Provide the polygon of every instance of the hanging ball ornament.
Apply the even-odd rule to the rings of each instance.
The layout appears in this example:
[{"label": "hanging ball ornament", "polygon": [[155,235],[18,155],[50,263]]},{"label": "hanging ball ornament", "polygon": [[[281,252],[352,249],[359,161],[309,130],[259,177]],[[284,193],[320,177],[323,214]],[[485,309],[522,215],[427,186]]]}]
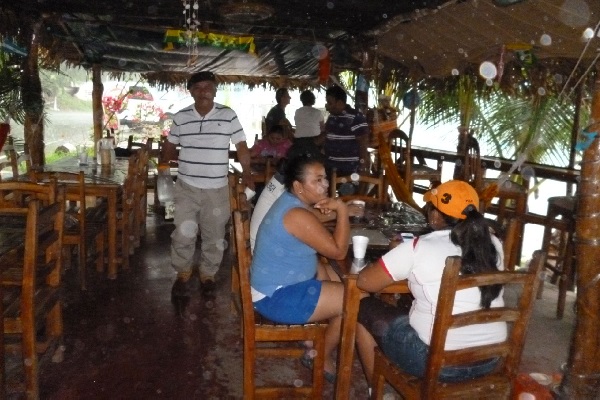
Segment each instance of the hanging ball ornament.
[{"label": "hanging ball ornament", "polygon": [[497,70],[496,65],[491,62],[487,61],[483,61],[485,62],[482,62],[479,68],[479,72],[482,77],[486,79],[494,79],[497,75]]}]

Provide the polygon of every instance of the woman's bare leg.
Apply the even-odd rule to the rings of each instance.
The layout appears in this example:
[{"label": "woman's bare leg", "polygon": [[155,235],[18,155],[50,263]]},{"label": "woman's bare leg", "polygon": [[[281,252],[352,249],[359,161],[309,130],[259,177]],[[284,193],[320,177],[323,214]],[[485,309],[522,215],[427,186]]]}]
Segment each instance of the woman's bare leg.
[{"label": "woman's bare leg", "polygon": [[316,308],[310,319],[311,322],[328,320],[328,326],[325,335],[325,370],[334,373],[335,369],[333,354],[337,348],[340,338],[340,331],[344,289],[343,285],[339,282],[323,281],[322,283],[321,294]]}]

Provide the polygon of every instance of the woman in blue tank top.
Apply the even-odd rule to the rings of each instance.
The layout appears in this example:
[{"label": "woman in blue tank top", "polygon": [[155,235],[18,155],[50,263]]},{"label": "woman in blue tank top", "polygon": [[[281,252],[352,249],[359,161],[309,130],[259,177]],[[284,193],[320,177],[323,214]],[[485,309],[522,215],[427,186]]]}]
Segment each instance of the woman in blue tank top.
[{"label": "woman in blue tank top", "polygon": [[[335,378],[335,367],[332,355],[338,344],[343,301],[343,285],[329,266],[319,264],[317,254],[333,259],[345,258],[348,250],[350,229],[348,209],[344,202],[328,197],[328,185],[323,164],[314,158],[300,156],[290,162],[286,170],[284,183],[286,190],[266,214],[258,230],[250,273],[254,307],[262,315],[276,322],[294,324],[328,320],[325,349],[325,377],[331,381]],[[333,234],[319,221],[312,208],[324,214],[336,213],[337,222]]]}]

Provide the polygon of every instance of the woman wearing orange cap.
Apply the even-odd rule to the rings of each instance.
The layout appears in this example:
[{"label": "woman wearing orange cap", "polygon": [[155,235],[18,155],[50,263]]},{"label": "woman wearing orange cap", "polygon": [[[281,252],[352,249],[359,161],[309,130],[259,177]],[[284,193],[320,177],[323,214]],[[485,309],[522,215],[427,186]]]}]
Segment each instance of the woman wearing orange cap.
[{"label": "woman wearing orange cap", "polygon": [[[425,194],[428,222],[433,232],[403,243],[391,250],[379,260],[361,271],[358,278],[358,287],[369,292],[378,292],[396,281],[407,279],[414,299],[408,314],[373,297],[361,299],[357,331],[357,342],[360,358],[369,382],[372,378],[374,346],[378,345],[384,353],[404,371],[415,376],[423,376],[427,362],[429,343],[434,320],[438,295],[446,256],[462,256],[462,274],[503,270],[503,255],[501,242],[492,234],[487,221],[478,211],[479,198],[475,190],[466,182],[454,180],[446,182]],[[467,327],[450,330],[446,343],[446,349],[456,349],[499,342],[505,339],[507,332],[506,323],[492,323],[478,328]],[[483,308],[503,306],[502,287],[498,285],[459,291],[455,299],[454,309],[461,312]],[[492,359],[487,362],[466,368],[446,367],[442,370],[441,380],[458,381],[483,375],[494,369],[497,359]]]}]

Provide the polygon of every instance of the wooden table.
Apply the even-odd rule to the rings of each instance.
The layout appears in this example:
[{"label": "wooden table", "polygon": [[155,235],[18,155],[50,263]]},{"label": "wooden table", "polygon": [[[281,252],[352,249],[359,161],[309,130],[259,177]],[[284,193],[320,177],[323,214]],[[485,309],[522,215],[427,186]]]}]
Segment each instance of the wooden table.
[{"label": "wooden table", "polygon": [[[124,184],[128,174],[129,162],[129,158],[117,158],[115,164],[108,168],[92,163],[85,165],[79,165],[76,157],[68,157],[44,166],[44,171],[65,172],[78,173],[83,170],[85,174],[85,195],[107,198],[108,212],[108,279],[116,279],[118,262],[117,253],[117,200],[120,193],[122,193]],[[122,258],[129,257],[125,253]]]}]

